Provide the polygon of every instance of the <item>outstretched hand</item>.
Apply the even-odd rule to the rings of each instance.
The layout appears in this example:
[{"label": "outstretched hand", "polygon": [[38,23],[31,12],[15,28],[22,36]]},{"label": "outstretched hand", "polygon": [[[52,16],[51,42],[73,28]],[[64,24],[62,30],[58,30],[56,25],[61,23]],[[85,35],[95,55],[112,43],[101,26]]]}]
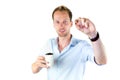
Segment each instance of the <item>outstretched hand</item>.
[{"label": "outstretched hand", "polygon": [[93,23],[93,22],[86,18],[80,18],[79,16],[79,18],[75,20],[75,22],[76,28],[87,35],[88,35],[89,38],[94,38],[96,36],[97,32],[94,24]]}]

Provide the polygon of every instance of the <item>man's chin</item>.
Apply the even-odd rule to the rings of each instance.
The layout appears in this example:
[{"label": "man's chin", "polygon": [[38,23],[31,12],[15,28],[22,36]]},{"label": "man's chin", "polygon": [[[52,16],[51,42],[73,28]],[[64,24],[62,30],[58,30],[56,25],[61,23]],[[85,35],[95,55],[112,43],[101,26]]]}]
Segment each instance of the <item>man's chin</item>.
[{"label": "man's chin", "polygon": [[65,34],[58,34],[59,37],[64,37],[68,35]]}]

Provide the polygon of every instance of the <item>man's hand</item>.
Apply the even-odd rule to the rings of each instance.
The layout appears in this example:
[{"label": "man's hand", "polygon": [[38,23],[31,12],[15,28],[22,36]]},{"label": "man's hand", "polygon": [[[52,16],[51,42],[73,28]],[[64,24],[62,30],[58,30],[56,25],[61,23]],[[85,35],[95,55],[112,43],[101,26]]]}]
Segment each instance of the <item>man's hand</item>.
[{"label": "man's hand", "polygon": [[43,56],[39,56],[36,61],[32,64],[32,69],[33,73],[35,73],[39,72],[40,69],[44,68],[48,68],[47,63],[45,60],[45,57]]},{"label": "man's hand", "polygon": [[87,35],[88,35],[89,38],[94,38],[96,36],[97,32],[95,26],[92,22],[93,21],[88,20],[90,19],[84,18],[80,18],[79,16],[79,18],[75,20],[75,22],[76,28]]},{"label": "man's hand", "polygon": [[43,56],[39,56],[36,61],[37,66],[43,68],[47,68],[47,62],[45,61],[45,57]]}]

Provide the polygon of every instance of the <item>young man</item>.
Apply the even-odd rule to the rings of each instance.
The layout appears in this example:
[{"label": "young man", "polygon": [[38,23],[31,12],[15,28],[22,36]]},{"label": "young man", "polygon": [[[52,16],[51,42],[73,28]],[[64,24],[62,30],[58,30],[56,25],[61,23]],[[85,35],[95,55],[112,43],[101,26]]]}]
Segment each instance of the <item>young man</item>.
[{"label": "young man", "polygon": [[49,68],[47,65],[47,63],[44,56],[39,56],[36,61],[32,64],[32,69],[33,73],[37,73],[38,72],[43,68],[48,68],[48,80],[82,80],[83,78],[84,73],[85,69],[85,65],[87,61],[91,61],[94,62],[99,65],[106,64],[106,57],[104,49],[104,47],[99,36],[99,34],[96,30],[95,26],[89,19],[85,18],[79,18],[75,20],[75,24],[77,29],[82,32],[86,34],[89,38],[91,41],[92,45],[91,45],[87,42],[86,41],[77,39],[71,35],[70,30],[73,24],[72,19],[72,12],[65,6],[58,6],[53,12],[52,14],[53,22],[54,27],[58,35],[58,37],[56,38],[50,39],[43,50],[42,52],[41,50],[41,55],[45,54],[48,50],[49,53],[50,51],[53,53],[54,59],[54,64],[53,66]]}]

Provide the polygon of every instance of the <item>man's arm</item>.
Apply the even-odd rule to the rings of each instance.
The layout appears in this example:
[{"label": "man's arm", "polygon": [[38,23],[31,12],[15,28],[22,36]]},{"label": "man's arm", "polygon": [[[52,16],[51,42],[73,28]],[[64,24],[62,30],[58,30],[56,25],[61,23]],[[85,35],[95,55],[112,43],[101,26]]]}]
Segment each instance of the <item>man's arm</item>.
[{"label": "man's arm", "polygon": [[39,68],[37,64],[35,63],[33,63],[32,66],[32,71],[33,73],[37,73],[43,68]]},{"label": "man's arm", "polygon": [[97,64],[106,64],[107,60],[106,55],[103,44],[99,36],[99,34],[96,30],[95,25],[94,26],[93,22],[86,18],[80,18],[79,16],[79,18],[75,20],[75,22],[76,28],[88,36],[91,41],[92,45],[94,50],[95,60]]},{"label": "man's arm", "polygon": [[[95,59],[96,63],[101,65],[102,64],[106,64],[107,62],[106,54],[105,51],[104,46],[99,36],[98,39],[94,41],[91,41],[94,51]],[[98,36],[97,34],[96,38]]]},{"label": "man's arm", "polygon": [[41,56],[39,56],[36,61],[32,64],[32,71],[33,73],[37,73],[43,68],[47,68],[49,67],[45,64],[48,62],[45,61],[45,57]]}]

